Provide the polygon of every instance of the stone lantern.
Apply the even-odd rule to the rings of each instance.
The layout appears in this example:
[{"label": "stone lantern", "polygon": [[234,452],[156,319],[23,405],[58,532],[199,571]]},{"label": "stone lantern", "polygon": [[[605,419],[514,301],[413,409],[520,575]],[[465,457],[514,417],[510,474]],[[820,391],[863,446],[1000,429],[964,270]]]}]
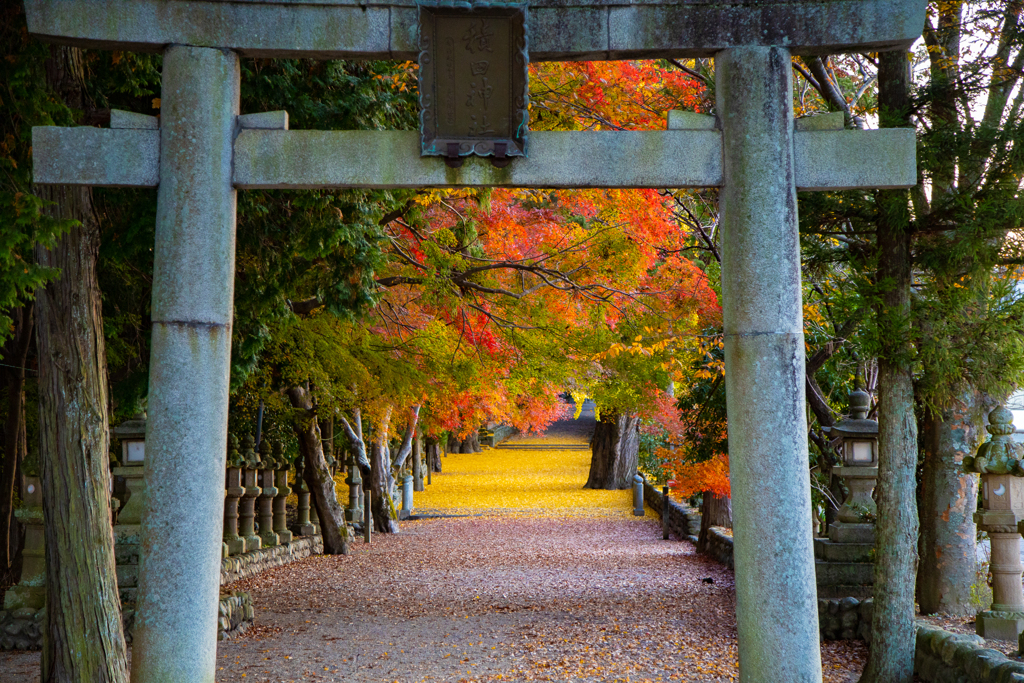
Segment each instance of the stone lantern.
[{"label": "stone lantern", "polygon": [[233,434],[228,434],[228,449],[226,467],[226,479],[225,502],[224,541],[229,556],[245,553],[245,540],[238,534],[239,524],[239,502],[245,491],[242,472],[245,462],[239,450],[237,437]]},{"label": "stone lantern", "polygon": [[136,601],[141,548],[140,531],[141,519],[146,501],[146,493],[144,477],[146,416],[143,412],[112,429],[121,443],[121,466],[112,468],[113,476],[122,478],[128,494],[127,500],[117,515],[117,523],[114,528],[116,571],[119,593],[123,606],[130,608]]},{"label": "stone lantern", "polygon": [[259,531],[262,547],[271,547],[279,544],[279,538],[273,529],[273,502],[278,493],[276,485],[276,471],[278,467],[275,461],[269,440],[265,438],[261,442],[259,447],[261,464],[260,469],[260,480],[261,492],[258,499],[259,521]]},{"label": "stone lantern", "polygon": [[1013,413],[1000,405],[989,413],[987,429],[991,435],[990,440],[980,446],[975,457],[965,457],[963,464],[966,471],[981,474],[982,492],[982,509],[973,516],[980,529],[988,532],[991,542],[991,558],[990,569],[993,579],[993,603],[989,609],[978,614],[976,620],[976,632],[984,638],[1016,640],[1024,628],[1024,594],[1021,583],[1022,573],[1019,524],[1024,518],[1024,472],[1021,465],[1024,448],[1013,440]]},{"label": "stone lantern", "polygon": [[145,501],[145,485],[143,476],[145,456],[146,414],[140,413],[112,430],[122,443],[121,466],[113,468],[113,476],[123,477],[129,498],[118,514],[118,524],[137,525],[141,523],[141,516]]},{"label": "stone lantern", "polygon": [[259,458],[255,451],[255,441],[251,435],[246,435],[244,439],[244,460],[245,464],[242,470],[242,486],[244,490],[239,502],[239,535],[245,540],[245,553],[261,549],[261,538],[255,533],[255,508],[256,498],[262,493],[262,489],[258,486],[257,476],[260,465]]},{"label": "stone lantern", "polygon": [[832,427],[830,436],[841,439],[840,450],[844,465],[832,469],[835,474],[843,479],[849,491],[847,498],[837,512],[837,521],[830,526],[829,539],[835,543],[874,543],[875,531],[874,522],[877,510],[872,494],[878,476],[878,423],[874,420],[867,419],[871,399],[867,392],[857,389],[850,393],[851,418],[842,421]]},{"label": "stone lantern", "polygon": [[290,464],[288,459],[284,452],[283,444],[279,441],[275,441],[273,449],[273,454],[277,469],[275,483],[278,492],[273,501],[273,529],[281,544],[289,544],[292,539],[292,532],[287,528],[286,509],[286,500],[291,491],[288,485],[288,475]]},{"label": "stone lantern", "polygon": [[837,513],[837,519],[829,528],[828,538],[816,538],[814,542],[817,590],[819,598],[832,597],[871,597],[874,577],[873,553],[874,549],[876,505],[871,495],[877,479],[878,450],[877,445],[878,426],[876,421],[867,419],[870,395],[858,389],[850,394],[850,417],[831,427],[831,437],[840,439],[839,449],[843,464],[832,469],[835,474],[843,478],[848,490],[848,496]]}]

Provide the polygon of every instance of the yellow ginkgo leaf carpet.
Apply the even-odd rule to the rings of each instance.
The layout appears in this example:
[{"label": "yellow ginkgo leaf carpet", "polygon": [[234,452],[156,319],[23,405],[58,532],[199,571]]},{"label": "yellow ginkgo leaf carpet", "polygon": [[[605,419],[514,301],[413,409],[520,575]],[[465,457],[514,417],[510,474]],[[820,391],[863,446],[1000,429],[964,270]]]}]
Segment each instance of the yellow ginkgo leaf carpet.
[{"label": "yellow ginkgo leaf carpet", "polygon": [[418,514],[447,514],[492,513],[549,516],[600,516],[632,518],[632,493],[629,489],[616,491],[583,489],[590,468],[591,451],[583,448],[559,448],[568,443],[586,445],[585,441],[569,442],[566,438],[555,436],[518,439],[498,448],[485,448],[481,453],[451,454],[442,457],[442,472],[432,474],[432,483],[414,495],[414,512]]}]

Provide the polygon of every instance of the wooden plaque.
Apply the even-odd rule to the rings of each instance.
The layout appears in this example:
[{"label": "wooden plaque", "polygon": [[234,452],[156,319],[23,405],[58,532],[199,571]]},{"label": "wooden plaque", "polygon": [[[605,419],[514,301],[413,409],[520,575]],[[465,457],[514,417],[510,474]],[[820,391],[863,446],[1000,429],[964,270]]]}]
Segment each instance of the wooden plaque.
[{"label": "wooden plaque", "polygon": [[492,156],[496,162],[515,156],[525,156],[528,118],[528,59],[525,5],[493,4],[474,4],[460,7],[420,4],[420,32],[419,85],[420,91],[422,156],[446,156],[450,162],[469,155]]}]

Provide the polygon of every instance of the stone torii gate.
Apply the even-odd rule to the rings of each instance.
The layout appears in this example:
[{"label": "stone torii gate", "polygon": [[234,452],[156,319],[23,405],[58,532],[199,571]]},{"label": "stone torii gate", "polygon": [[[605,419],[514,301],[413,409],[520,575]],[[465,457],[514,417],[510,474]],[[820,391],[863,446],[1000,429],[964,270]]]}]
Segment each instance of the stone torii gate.
[{"label": "stone torii gate", "polygon": [[516,158],[504,169],[472,157],[460,168],[448,168],[441,158],[420,156],[419,133],[388,131],[289,131],[285,112],[239,115],[239,56],[334,58],[415,59],[418,52],[416,0],[25,0],[30,32],[44,39],[83,47],[163,52],[162,119],[114,111],[110,129],[37,127],[33,133],[35,183],[159,187],[154,257],[152,346],[146,473],[149,506],[143,519],[143,555],[131,677],[138,683],[214,682],[235,249],[236,190],[265,188],[426,187],[720,187],[729,432],[734,508],[737,609],[741,681],[821,681],[804,402],[804,353],[796,190],[911,187],[916,181],[914,131],[794,130],[790,56],[908,48],[924,26],[925,0],[537,0],[530,4],[530,58],[539,61],[715,56],[718,122],[702,119],[663,131],[530,133],[529,158]]}]

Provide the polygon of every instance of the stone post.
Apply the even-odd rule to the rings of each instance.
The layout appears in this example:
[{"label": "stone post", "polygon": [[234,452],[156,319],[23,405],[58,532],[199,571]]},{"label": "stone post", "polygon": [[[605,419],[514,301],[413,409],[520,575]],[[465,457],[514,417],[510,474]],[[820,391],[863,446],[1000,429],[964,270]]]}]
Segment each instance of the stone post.
[{"label": "stone post", "polygon": [[114,528],[116,571],[119,597],[124,611],[131,611],[137,603],[141,554],[141,520],[146,504],[145,465],[145,435],[147,419],[143,413],[117,426],[113,431],[122,443],[121,465],[112,468],[112,475],[123,480],[128,497],[118,513]]},{"label": "stone post", "polygon": [[321,532],[320,525],[318,516],[315,505],[310,497],[309,512],[309,523],[312,527],[313,531],[310,533],[319,535]]},{"label": "stone post", "polygon": [[310,536],[317,532],[310,520],[310,494],[303,478],[303,459],[301,455],[296,460],[295,490],[297,495],[297,519],[295,524],[292,528],[293,534],[299,536]]},{"label": "stone post", "polygon": [[976,456],[963,458],[965,471],[981,473],[982,487],[982,510],[973,515],[978,527],[989,534],[991,545],[990,570],[992,574],[993,603],[989,609],[979,613],[976,618],[976,632],[984,638],[1016,641],[1024,629],[1024,594],[1021,581],[1023,568],[1020,559],[1020,524],[1024,519],[1024,473],[1021,461],[1024,448],[1013,440],[1013,413],[1000,405],[989,413],[987,429],[991,435],[990,440],[980,446]]},{"label": "stone post", "polygon": [[633,516],[645,516],[644,503],[644,494],[643,487],[644,481],[642,476],[638,473],[634,475],[632,488],[633,496]]},{"label": "stone post", "polygon": [[278,493],[275,483],[277,465],[273,458],[269,439],[265,438],[261,441],[260,448],[261,461],[260,472],[260,482],[261,490],[258,498],[259,524],[259,534],[261,541],[261,547],[270,547],[278,545],[279,539],[277,535],[273,530],[273,508],[274,500]]},{"label": "stone post", "polygon": [[669,486],[665,484],[662,488],[662,522],[663,540],[668,540],[670,536],[669,518],[670,516],[670,507]]},{"label": "stone post", "polygon": [[256,500],[262,491],[257,482],[258,472],[260,462],[254,450],[254,440],[251,435],[247,435],[244,442],[245,446],[244,459],[245,464],[242,470],[242,484],[244,491],[239,504],[239,534],[245,541],[245,553],[261,549],[261,540],[255,530],[255,508]]},{"label": "stone post", "polygon": [[148,502],[142,521],[142,556],[138,609],[133,642],[132,680],[141,683],[172,681],[213,682],[215,675],[227,431],[237,195],[232,182],[234,140],[239,109],[240,73],[238,55],[228,50],[174,45],[165,49],[162,64],[160,173],[154,251],[151,352],[145,470]]},{"label": "stone post", "polygon": [[245,550],[245,540],[238,534],[239,509],[239,499],[245,494],[245,489],[242,485],[242,468],[244,463],[238,449],[237,437],[229,433],[228,440],[228,450],[226,476],[226,486],[224,524],[224,542],[227,546],[228,556],[242,554]]},{"label": "stone post", "polygon": [[739,662],[743,682],[819,683],[822,678],[812,536],[807,520],[811,510],[805,410],[804,350],[800,258],[794,162],[791,63],[789,50],[778,47],[741,47],[722,50],[715,57],[717,106],[723,131],[723,187],[719,195],[722,232],[722,292],[725,344],[728,429],[734,508],[734,544]]},{"label": "stone post", "polygon": [[291,492],[288,483],[289,464],[280,441],[275,441],[273,454],[277,466],[275,483],[278,492],[273,501],[273,529],[281,544],[289,544],[292,540],[292,532],[288,530],[286,516],[286,498]]},{"label": "stone post", "polygon": [[371,543],[373,522],[371,500],[372,502],[372,491],[368,490],[364,490],[364,521],[363,525],[364,535],[364,542],[368,544]]},{"label": "stone post", "polygon": [[406,474],[403,478],[402,495],[402,507],[400,513],[400,519],[407,519],[412,515],[413,507],[414,483],[413,475]]},{"label": "stone post", "polygon": [[349,524],[359,523],[363,521],[362,509],[360,505],[361,487],[362,483],[361,474],[354,453],[350,452],[348,455],[348,475],[346,480],[349,490],[349,498],[348,507],[345,512],[346,520]]},{"label": "stone post", "polygon": [[45,534],[44,528],[41,485],[38,475],[25,475],[25,486],[22,504],[14,513],[19,522],[25,526],[25,543],[23,551],[23,562],[20,582],[7,590],[4,596],[3,609],[9,611],[21,609],[38,610],[45,606],[46,598]]}]

